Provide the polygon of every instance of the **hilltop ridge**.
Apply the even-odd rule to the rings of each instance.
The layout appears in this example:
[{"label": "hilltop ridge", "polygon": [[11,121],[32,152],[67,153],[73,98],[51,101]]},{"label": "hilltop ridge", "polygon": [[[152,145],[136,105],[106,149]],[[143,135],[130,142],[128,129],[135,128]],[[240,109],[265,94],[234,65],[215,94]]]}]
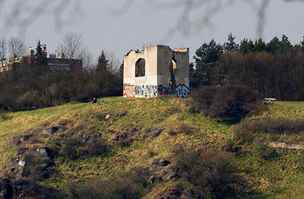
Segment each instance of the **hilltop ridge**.
[{"label": "hilltop ridge", "polygon": [[[0,171],[6,171],[12,175],[24,175],[28,178],[33,178],[39,185],[71,196],[75,193],[79,198],[88,190],[102,198],[106,197],[121,198],[118,193],[127,193],[134,198],[160,198],[165,196],[193,198],[206,197],[216,198],[224,196],[241,198],[245,196],[256,198],[285,198],[289,196],[299,199],[304,191],[303,183],[304,179],[302,162],[303,152],[299,150],[276,149],[266,148],[257,142],[244,143],[234,140],[234,125],[213,120],[205,117],[198,113],[192,113],[189,107],[190,99],[179,99],[171,97],[152,99],[137,99],[129,100],[118,97],[100,99],[97,104],[81,103],[71,103],[55,107],[24,112],[8,113],[0,117]],[[301,118],[304,114],[304,104],[299,102],[276,102],[267,111],[249,117],[245,120],[253,120],[267,118]],[[301,134],[284,136],[302,145]],[[97,186],[108,184],[110,179],[111,190],[99,190]],[[27,168],[27,160],[30,156],[33,164],[35,171]],[[275,158],[265,158],[265,152],[270,154],[275,153]],[[212,173],[214,185],[206,183]],[[265,140],[273,141],[274,135],[266,135]],[[194,164],[192,169],[188,168],[187,164]],[[8,170],[15,168],[13,174]],[[193,177],[199,173],[203,176]],[[47,158],[40,154],[48,154]]]}]

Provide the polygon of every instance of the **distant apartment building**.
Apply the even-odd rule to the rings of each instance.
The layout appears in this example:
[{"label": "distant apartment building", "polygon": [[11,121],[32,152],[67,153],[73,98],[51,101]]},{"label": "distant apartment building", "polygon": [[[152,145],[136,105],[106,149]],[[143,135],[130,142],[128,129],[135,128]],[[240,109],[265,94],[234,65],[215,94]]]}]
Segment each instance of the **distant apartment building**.
[{"label": "distant apartment building", "polygon": [[[80,59],[71,59],[57,56],[53,54],[48,55],[45,47],[44,50],[45,55],[46,59],[46,62],[49,69],[49,70],[54,71],[64,71],[77,72],[81,72],[83,68],[82,60]],[[12,58],[8,60],[6,60],[0,63],[0,73],[3,72],[11,71],[12,70],[14,65],[17,64],[24,64],[28,65],[37,64],[37,59],[35,55],[35,51],[31,48],[30,51],[29,55],[24,56],[17,58]]]},{"label": "distant apartment building", "polygon": [[1,60],[0,65],[0,73],[5,72],[10,70],[9,65],[8,65],[6,60]]},{"label": "distant apartment building", "polygon": [[10,71],[13,69],[13,63],[20,63],[22,62],[22,58],[14,58],[6,59],[7,58],[0,60],[0,73]]},{"label": "distant apartment building", "polygon": [[81,59],[75,59],[59,58],[55,56],[57,55],[51,55],[47,60],[49,68],[52,70],[57,71],[64,71],[81,72],[82,70],[83,64]]},{"label": "distant apartment building", "polygon": [[[47,65],[51,71],[64,71],[77,72],[81,72],[83,67],[82,60],[80,59],[73,59],[58,57],[55,55],[52,54],[47,57]],[[23,63],[30,65],[32,64],[36,64],[34,59],[30,56],[27,56],[23,57]]]}]

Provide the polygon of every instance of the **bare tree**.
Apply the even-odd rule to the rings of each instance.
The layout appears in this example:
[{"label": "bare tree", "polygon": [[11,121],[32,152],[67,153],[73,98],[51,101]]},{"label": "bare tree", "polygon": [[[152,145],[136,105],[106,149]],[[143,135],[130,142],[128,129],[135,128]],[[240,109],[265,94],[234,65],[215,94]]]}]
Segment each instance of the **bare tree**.
[{"label": "bare tree", "polygon": [[78,17],[76,16],[81,16],[81,0],[41,0],[37,1],[15,0],[0,0],[0,28],[7,32],[14,28],[19,31],[20,35],[24,34],[29,27],[38,19],[45,15],[52,16],[55,24],[55,28],[61,29],[65,25],[70,23]]},{"label": "bare tree", "polygon": [[57,50],[62,57],[70,59],[81,58],[81,55],[83,50],[82,43],[82,36],[76,33],[69,33],[67,34],[66,34],[62,42],[59,46]]},{"label": "bare tree", "polygon": [[81,59],[84,67],[87,68],[91,68],[92,66],[93,55],[91,53],[87,48],[83,48],[82,50],[81,48],[80,56],[79,58]]},{"label": "bare tree", "polygon": [[0,59],[1,65],[3,68],[4,64],[5,60],[6,60],[7,52],[7,43],[5,39],[1,39],[0,42]]},{"label": "bare tree", "polygon": [[8,41],[9,51],[10,57],[14,57],[14,58],[23,56],[24,55],[26,51],[26,47],[24,41],[18,38],[12,38]]},{"label": "bare tree", "polygon": [[[280,1],[287,3],[304,3],[304,0],[123,0],[120,8],[117,8],[115,13],[126,13],[129,8],[137,2],[145,2],[153,5],[155,9],[173,9],[178,8],[181,10],[178,19],[173,24],[169,31],[170,36],[178,31],[187,36],[192,29],[198,30],[197,29],[201,30],[212,25],[212,20],[215,15],[222,12],[225,9],[231,5],[234,5],[238,3],[246,3],[255,11],[257,20],[256,30],[257,32],[257,37],[262,37],[264,32],[265,22],[267,18],[267,12],[271,2]],[[81,0],[43,0],[37,1],[13,0],[0,0],[0,19],[2,19],[3,28],[7,30],[14,27],[18,28],[22,34],[40,17],[46,14],[52,14],[56,27],[60,29],[65,25],[71,23],[78,16],[82,14],[81,4]],[[6,8],[3,6],[9,2],[13,5],[5,12],[1,8]]]},{"label": "bare tree", "polygon": [[[170,29],[168,33],[172,38],[172,34],[179,32],[184,35],[188,35],[192,30],[195,32],[204,28],[212,26],[212,20],[217,14],[222,12],[228,7],[234,5],[238,3],[246,3],[253,9],[256,14],[257,23],[256,26],[256,32],[257,38],[262,38],[264,33],[264,29],[266,24],[267,14],[268,9],[273,1],[281,1],[287,3],[304,3],[304,0],[165,0],[167,1],[159,0],[145,0],[145,2],[151,4],[156,9],[174,9],[178,8],[181,9],[180,14],[176,21]],[[130,8],[137,2],[142,0],[125,0],[121,7],[114,12],[117,13],[125,13]]]}]

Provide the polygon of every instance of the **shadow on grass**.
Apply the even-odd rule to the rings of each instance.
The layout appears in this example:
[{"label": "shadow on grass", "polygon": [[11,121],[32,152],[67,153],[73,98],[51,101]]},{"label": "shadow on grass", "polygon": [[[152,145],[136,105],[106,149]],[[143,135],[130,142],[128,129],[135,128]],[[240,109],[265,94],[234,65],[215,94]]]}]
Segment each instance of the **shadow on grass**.
[{"label": "shadow on grass", "polygon": [[6,121],[12,119],[12,116],[10,116],[5,112],[0,112],[0,122]]}]

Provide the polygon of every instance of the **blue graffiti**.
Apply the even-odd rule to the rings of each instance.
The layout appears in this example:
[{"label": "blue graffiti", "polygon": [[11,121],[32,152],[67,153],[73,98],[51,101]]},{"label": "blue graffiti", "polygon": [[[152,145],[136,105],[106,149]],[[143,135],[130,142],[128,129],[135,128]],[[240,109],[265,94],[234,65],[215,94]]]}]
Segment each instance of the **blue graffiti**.
[{"label": "blue graffiti", "polygon": [[179,84],[178,86],[177,84],[176,91],[176,95],[181,98],[185,98],[189,96],[191,91],[190,87],[186,86],[188,85],[183,84]]},{"label": "blue graffiti", "polygon": [[154,97],[158,96],[158,87],[153,85],[143,85],[139,86],[136,86],[135,89],[135,94],[136,96],[149,97]]},{"label": "blue graffiti", "polygon": [[190,87],[184,84],[179,84],[174,88],[172,88],[168,86],[161,85],[155,86],[157,85],[147,85],[135,86],[135,94],[136,96],[147,97],[153,97],[162,96],[175,95],[178,97],[185,98],[189,96],[191,91]]}]

